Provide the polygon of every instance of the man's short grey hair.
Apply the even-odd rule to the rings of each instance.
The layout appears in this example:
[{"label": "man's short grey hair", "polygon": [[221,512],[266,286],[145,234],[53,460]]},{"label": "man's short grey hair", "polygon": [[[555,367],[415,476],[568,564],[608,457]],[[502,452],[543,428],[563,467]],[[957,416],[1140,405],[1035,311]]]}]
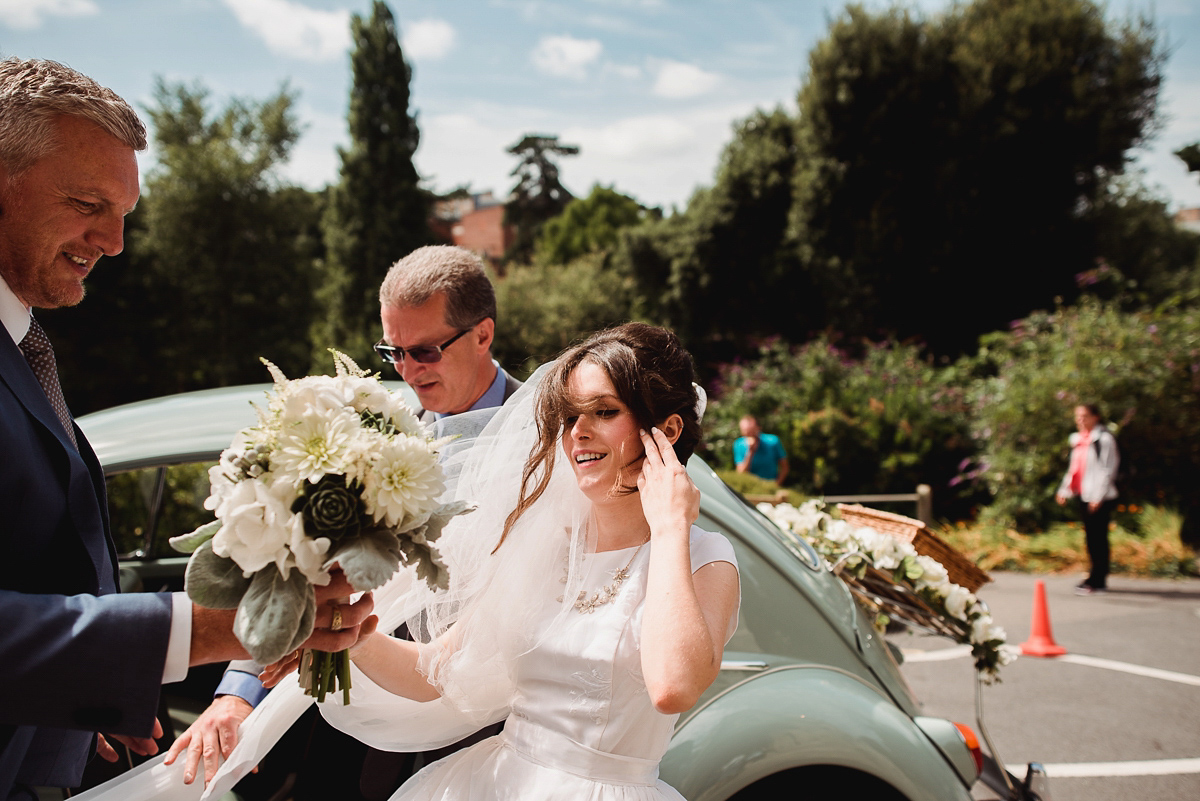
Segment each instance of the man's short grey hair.
[{"label": "man's short grey hair", "polygon": [[62,114],[88,120],[135,151],[145,150],[147,142],[145,126],[131,106],[117,94],[76,70],[54,61],[11,57],[0,61],[0,162],[12,177],[19,175],[57,146],[55,119]]},{"label": "man's short grey hair", "polygon": [[465,249],[454,246],[428,246],[417,249],[391,267],[380,288],[380,301],[383,306],[403,308],[422,306],[439,292],[446,295],[445,322],[453,328],[467,329],[488,318],[495,320],[497,314],[495,292],[479,256]]}]

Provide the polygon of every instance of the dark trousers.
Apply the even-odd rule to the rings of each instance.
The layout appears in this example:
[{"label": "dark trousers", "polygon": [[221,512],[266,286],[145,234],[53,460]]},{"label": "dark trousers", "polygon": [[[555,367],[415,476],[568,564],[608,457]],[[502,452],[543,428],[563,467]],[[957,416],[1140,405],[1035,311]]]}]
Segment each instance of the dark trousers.
[{"label": "dark trousers", "polygon": [[1110,566],[1109,528],[1112,514],[1116,501],[1112,500],[1102,502],[1095,512],[1089,511],[1088,504],[1079,499],[1084,528],[1086,545],[1091,565],[1091,570],[1085,583],[1094,588],[1105,588]]}]

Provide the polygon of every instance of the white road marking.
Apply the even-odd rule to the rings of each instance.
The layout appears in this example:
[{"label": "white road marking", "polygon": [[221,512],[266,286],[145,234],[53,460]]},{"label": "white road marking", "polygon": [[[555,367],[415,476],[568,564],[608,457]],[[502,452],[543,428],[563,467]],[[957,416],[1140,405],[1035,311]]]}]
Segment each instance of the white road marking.
[{"label": "white road marking", "polygon": [[[1111,670],[1200,687],[1200,676],[1153,668],[1107,659],[1070,653],[1050,659],[1057,661]],[[960,645],[948,648],[931,650],[909,649],[902,649],[905,663],[945,661],[971,656],[971,647],[967,645]],[[1005,649],[1019,656],[1019,648],[1005,645]]]},{"label": "white road marking", "polygon": [[1193,675],[1146,667],[1128,663],[1076,654],[1068,654],[1055,658],[1059,661],[1112,670],[1196,686],[1200,686],[1200,676]]},{"label": "white road marking", "polygon": [[1187,774],[1200,773],[1200,758],[1181,758],[1175,759],[1111,762],[1075,763],[1042,763],[1050,778],[1112,777],[1129,776]]},{"label": "white road marking", "polygon": [[905,662],[919,662],[946,661],[970,656],[972,651],[971,645],[962,645],[949,648],[932,650],[908,649],[901,649]]}]

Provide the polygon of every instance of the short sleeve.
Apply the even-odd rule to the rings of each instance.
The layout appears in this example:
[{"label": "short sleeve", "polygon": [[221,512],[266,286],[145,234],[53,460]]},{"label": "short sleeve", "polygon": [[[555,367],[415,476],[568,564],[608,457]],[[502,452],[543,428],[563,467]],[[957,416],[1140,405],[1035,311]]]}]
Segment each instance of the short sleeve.
[{"label": "short sleeve", "polygon": [[[693,574],[707,564],[715,562],[729,562],[737,571],[738,567],[733,547],[727,538],[720,533],[706,531],[694,525],[690,533],[690,549]],[[740,605],[740,572],[739,574],[739,597],[726,632],[725,642],[727,643],[736,630]]]},{"label": "short sleeve", "polygon": [[787,458],[787,454],[782,444],[782,440],[776,437],[775,442],[775,448],[777,456],[776,461],[782,460]]}]

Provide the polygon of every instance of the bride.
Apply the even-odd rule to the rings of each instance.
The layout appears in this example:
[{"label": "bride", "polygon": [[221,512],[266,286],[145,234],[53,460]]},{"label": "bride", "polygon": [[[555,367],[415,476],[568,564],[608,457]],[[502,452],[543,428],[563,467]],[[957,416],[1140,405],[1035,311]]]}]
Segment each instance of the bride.
[{"label": "bride", "polygon": [[[451,743],[482,726],[507,718],[503,732],[423,768],[392,799],[681,799],[656,776],[678,715],[693,706],[719,673],[724,645],[735,629],[739,592],[733,548],[723,536],[694,527],[701,497],[683,467],[699,440],[703,393],[693,383],[692,360],[671,331],[634,322],[598,333],[538,372],[464,451],[456,494],[479,507],[449,526],[438,543],[452,570],[450,591],[432,594],[402,575],[376,595],[376,609],[384,609],[381,632],[406,619],[419,642],[402,641],[377,632],[363,635],[351,651],[354,670],[351,704],[322,703],[321,713],[335,726],[380,749],[421,750]],[[286,728],[286,721],[271,721],[272,710],[304,703],[278,689],[245,724],[241,742],[207,793],[221,792],[271,744],[268,730]],[[272,684],[296,668],[295,654],[268,669],[265,679]]]}]

